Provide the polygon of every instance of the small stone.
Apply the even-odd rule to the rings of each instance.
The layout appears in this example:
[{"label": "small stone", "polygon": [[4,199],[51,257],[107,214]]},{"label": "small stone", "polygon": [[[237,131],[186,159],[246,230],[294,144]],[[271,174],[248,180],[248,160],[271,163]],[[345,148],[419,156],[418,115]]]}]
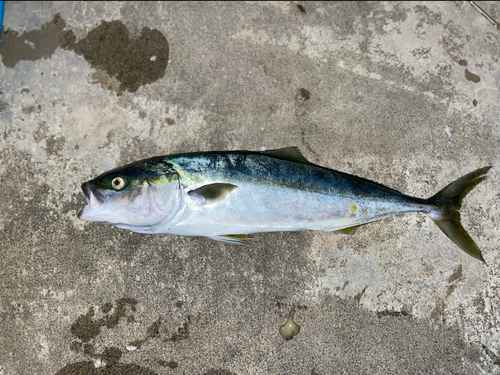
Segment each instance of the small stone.
[{"label": "small stone", "polygon": [[293,318],[289,317],[285,324],[280,327],[279,331],[282,337],[286,340],[288,340],[297,335],[300,331],[300,325],[296,324],[293,319]]}]

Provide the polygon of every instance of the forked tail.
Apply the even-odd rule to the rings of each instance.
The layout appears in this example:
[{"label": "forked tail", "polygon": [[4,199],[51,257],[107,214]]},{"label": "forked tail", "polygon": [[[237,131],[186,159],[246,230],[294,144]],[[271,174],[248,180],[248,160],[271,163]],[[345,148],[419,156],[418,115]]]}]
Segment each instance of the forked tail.
[{"label": "forked tail", "polygon": [[478,169],[477,170],[467,174],[458,179],[447,186],[435,195],[428,199],[429,204],[436,206],[436,210],[429,215],[446,236],[452,240],[457,246],[468,254],[475,258],[485,262],[480,249],[466,231],[461,224],[459,210],[461,206],[463,198],[476,186],[486,178],[486,175],[491,166]]}]

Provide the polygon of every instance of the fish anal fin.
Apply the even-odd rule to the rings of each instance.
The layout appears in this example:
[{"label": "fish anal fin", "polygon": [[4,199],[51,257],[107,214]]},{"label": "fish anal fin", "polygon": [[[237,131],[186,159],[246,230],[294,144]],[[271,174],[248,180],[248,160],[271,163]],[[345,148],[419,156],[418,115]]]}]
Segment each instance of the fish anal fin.
[{"label": "fish anal fin", "polygon": [[260,152],[261,154],[278,159],[283,160],[295,162],[305,164],[313,164],[307,160],[302,154],[298,147],[289,147],[285,148],[273,150],[269,150]]},{"label": "fish anal fin", "polygon": [[223,200],[231,193],[231,191],[237,188],[238,186],[227,183],[215,183],[211,184],[205,185],[197,189],[188,192],[188,195],[203,199],[203,202],[208,204]]},{"label": "fish anal fin", "polygon": [[253,237],[247,234],[233,234],[231,235],[225,235],[207,236],[207,237],[216,241],[222,242],[227,244],[238,245],[244,245],[249,244],[250,241]]},{"label": "fish anal fin", "polygon": [[364,225],[366,224],[362,224],[354,226],[345,228],[344,228],[332,231],[335,233],[351,235],[354,235],[356,231],[360,226]]}]

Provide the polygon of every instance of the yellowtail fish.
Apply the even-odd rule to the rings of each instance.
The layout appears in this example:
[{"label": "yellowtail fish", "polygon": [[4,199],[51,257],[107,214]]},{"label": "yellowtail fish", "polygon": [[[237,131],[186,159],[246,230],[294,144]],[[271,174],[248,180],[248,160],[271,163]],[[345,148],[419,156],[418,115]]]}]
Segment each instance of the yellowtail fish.
[{"label": "yellowtail fish", "polygon": [[403,212],[425,212],[458,247],[470,255],[484,262],[481,251],[461,224],[459,210],[465,195],[486,178],[486,174],[491,167],[480,168],[456,180],[428,199],[412,197],[366,179],[322,167],[309,162],[296,147],[259,152],[237,151],[180,154],[149,158],[109,171],[81,185],[88,203],[78,215],[81,220],[105,223],[136,232],[208,237],[215,240],[235,244],[247,243],[251,233],[314,230],[352,234],[357,227]]}]

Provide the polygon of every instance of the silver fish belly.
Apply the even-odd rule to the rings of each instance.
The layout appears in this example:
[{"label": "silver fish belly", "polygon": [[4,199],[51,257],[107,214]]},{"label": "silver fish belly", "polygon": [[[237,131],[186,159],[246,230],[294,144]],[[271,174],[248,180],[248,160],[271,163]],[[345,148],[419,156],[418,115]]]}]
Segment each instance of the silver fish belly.
[{"label": "silver fish belly", "polygon": [[106,173],[82,185],[88,204],[80,215],[81,220],[98,221],[142,233],[160,233],[191,236],[203,236],[229,243],[246,243],[250,234],[265,232],[314,230],[352,233],[359,226],[402,212],[424,212],[432,218],[443,232],[462,249],[474,257],[484,261],[480,250],[461,225],[458,211],[463,197],[485,177],[489,167],[479,169],[457,180],[429,199],[415,198],[368,180],[312,164],[303,157],[296,147],[262,152],[234,151],[171,155],[143,160]]}]

